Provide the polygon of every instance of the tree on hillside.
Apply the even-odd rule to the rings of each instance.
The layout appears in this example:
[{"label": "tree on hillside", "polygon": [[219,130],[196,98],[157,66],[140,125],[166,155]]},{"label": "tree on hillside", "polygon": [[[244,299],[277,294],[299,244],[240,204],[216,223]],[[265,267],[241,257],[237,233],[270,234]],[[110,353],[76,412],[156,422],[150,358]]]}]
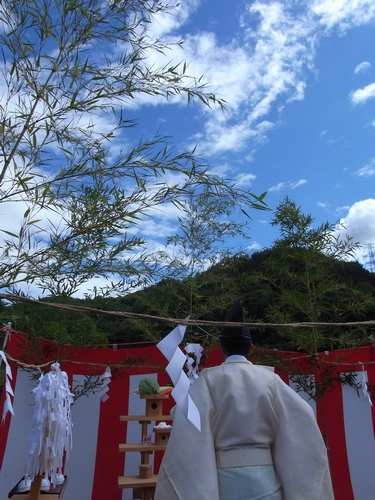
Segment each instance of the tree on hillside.
[{"label": "tree on hillside", "polygon": [[[153,37],[152,24],[156,16],[173,15],[179,5],[159,0],[102,1],[98,0],[4,0],[0,6],[1,85],[0,126],[0,201],[2,211],[0,261],[0,288],[9,289],[23,282],[36,284],[53,295],[71,295],[92,277],[109,277],[109,289],[121,292],[145,282],[151,270],[143,252],[143,239],[128,232],[157,206],[168,203],[178,205],[186,193],[202,186],[246,208],[264,204],[250,193],[238,190],[232,182],[211,175],[207,167],[191,152],[173,151],[166,139],[157,135],[132,142],[127,131],[137,125],[126,116],[126,109],[141,98],[197,100],[205,105],[223,105],[207,89],[201,78],[188,75],[186,63],[159,65],[153,62],[153,54],[165,54],[174,44]],[[10,221],[4,215],[13,214]]]},{"label": "tree on hillside", "polygon": [[319,227],[314,227],[314,219],[311,214],[303,214],[301,207],[297,206],[295,202],[287,197],[277,206],[271,225],[279,227],[280,237],[274,241],[275,248],[295,250],[305,249],[309,251],[321,253],[332,258],[336,258],[341,260],[353,258],[354,252],[359,246],[348,233],[344,237],[336,232],[337,223],[324,222]]},{"label": "tree on hillside", "polygon": [[[23,332],[34,338],[53,340],[58,345],[66,344],[79,346],[86,345],[107,344],[110,333],[106,328],[102,328],[100,324],[100,319],[90,314],[69,310],[68,307],[76,304],[81,305],[83,301],[65,296],[43,298],[38,304],[24,302],[26,303],[19,302],[7,307],[3,312],[3,316],[11,322],[12,326],[15,330]],[[68,308],[58,308],[43,306],[44,303],[63,304]]]},{"label": "tree on hillside", "polygon": [[215,264],[230,253],[227,243],[229,239],[237,236],[246,237],[244,230],[247,222],[232,222],[232,212],[236,207],[226,201],[223,195],[217,197],[206,188],[197,197],[193,192],[189,193],[187,199],[181,203],[181,213],[178,217],[178,227],[176,233],[166,238],[165,249],[159,251],[152,256],[158,262],[161,276],[171,276],[178,279],[195,276],[200,272]]},{"label": "tree on hillside", "polygon": [[[262,262],[262,270],[251,277],[257,283],[267,283],[276,294],[267,309],[267,321],[275,323],[318,322],[348,322],[362,319],[374,308],[374,296],[359,289],[341,279],[337,271],[338,266],[343,265],[353,254],[358,245],[347,235],[344,239],[335,235],[336,224],[325,223],[314,228],[312,215],[304,215],[300,207],[286,197],[277,207],[271,224],[279,228],[281,237],[275,241],[270,257]],[[356,328],[351,331],[333,326],[329,328],[279,328],[278,333],[284,340],[284,348],[300,349],[313,355],[322,350],[361,344],[367,336],[362,328]]]},{"label": "tree on hillside", "polygon": [[[270,363],[286,372],[296,385],[297,390],[303,390],[315,401],[320,402],[336,383],[349,385],[358,391],[361,385],[353,369],[349,368],[347,373],[337,374],[335,360],[327,362],[324,352],[339,348],[359,346],[367,343],[371,331],[359,325],[342,328],[336,324],[368,320],[374,308],[375,298],[371,285],[365,290],[349,280],[341,279],[344,274],[337,271],[340,267],[348,269],[347,260],[353,256],[355,250],[358,246],[349,235],[344,238],[337,237],[337,224],[324,223],[315,228],[312,215],[305,215],[299,207],[289,198],[285,198],[277,207],[271,223],[279,228],[281,237],[274,242],[273,255],[263,262],[262,270],[252,277],[255,281],[268,284],[276,295],[268,306],[266,318],[268,322],[290,325],[274,328],[282,341],[282,348],[288,350],[297,350],[308,354],[302,367],[290,362],[276,351],[254,356],[257,362]],[[293,327],[292,323],[309,322],[310,326]],[[318,408],[324,422],[324,407],[319,403]],[[332,323],[328,326],[318,325],[320,323]],[[339,361],[339,353],[335,359]]]}]

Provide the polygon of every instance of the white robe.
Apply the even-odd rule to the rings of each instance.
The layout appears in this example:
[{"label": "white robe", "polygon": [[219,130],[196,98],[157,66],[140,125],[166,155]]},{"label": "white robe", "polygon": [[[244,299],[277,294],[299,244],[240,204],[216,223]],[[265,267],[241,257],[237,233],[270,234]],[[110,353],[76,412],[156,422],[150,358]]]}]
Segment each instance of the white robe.
[{"label": "white robe", "polygon": [[[190,394],[199,409],[201,417],[201,433],[186,419],[177,407],[175,411],[171,435],[160,469],[154,500],[223,500],[228,498],[247,500],[258,498],[274,500],[334,500],[333,496],[326,449],[313,412],[309,405],[277,376],[271,368],[254,365],[246,360],[240,361],[225,362],[219,366],[203,370],[190,389]],[[261,479],[252,493],[246,496],[240,491],[228,497],[224,490],[231,491],[232,485],[243,484],[248,470],[250,484],[259,474]],[[278,476],[271,482],[268,471]],[[219,493],[218,470],[222,487]],[[272,492],[279,485],[282,492]],[[274,465],[269,465],[268,455]]]}]

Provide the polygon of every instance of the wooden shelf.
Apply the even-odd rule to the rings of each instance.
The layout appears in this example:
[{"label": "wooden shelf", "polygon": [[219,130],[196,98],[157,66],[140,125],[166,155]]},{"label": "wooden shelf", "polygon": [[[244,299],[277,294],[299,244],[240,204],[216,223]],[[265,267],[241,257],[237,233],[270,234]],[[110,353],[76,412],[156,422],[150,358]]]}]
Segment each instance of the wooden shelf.
[{"label": "wooden shelf", "polygon": [[138,476],[118,476],[118,487],[123,489],[128,488],[140,488],[155,487],[156,485],[158,475],[153,474],[150,478],[143,479]]},{"label": "wooden shelf", "polygon": [[161,421],[165,421],[169,420],[169,421],[173,420],[172,416],[170,415],[149,416],[144,415],[140,416],[133,415],[129,415],[127,416],[121,416],[119,417],[120,421],[135,421],[144,422]]},{"label": "wooden shelf", "polygon": [[[48,497],[41,493],[38,498],[45,498],[49,500],[60,500],[61,496],[58,494],[51,493],[47,493],[48,495]],[[27,500],[28,498],[28,492],[27,494],[23,493],[17,493],[11,496],[12,500]]]},{"label": "wooden shelf", "polygon": [[[51,493],[47,492],[41,492],[38,498],[42,498],[48,500],[60,500],[61,498],[60,494]],[[28,494],[29,492],[25,493],[17,493],[13,495],[12,495],[11,499],[14,500],[27,500],[28,498]]]},{"label": "wooden shelf", "polygon": [[158,393],[159,394],[144,394],[140,395],[141,400],[142,399],[151,400],[164,400],[169,398],[170,394],[171,393],[166,394],[162,394]]},{"label": "wooden shelf", "polygon": [[153,464],[150,464],[150,455],[158,451],[165,451],[169,437],[171,426],[168,426],[168,431],[161,432],[157,432],[154,424],[155,442],[151,442],[148,427],[152,422],[156,423],[174,420],[170,415],[163,415],[163,401],[169,398],[169,394],[163,395],[145,395],[140,397],[146,401],[145,415],[120,415],[119,420],[125,422],[136,422],[140,425],[141,435],[140,443],[119,443],[119,452],[140,452],[141,456],[141,463],[139,466],[139,475],[135,476],[122,476],[118,477],[118,487],[123,489],[126,488],[133,489],[133,498],[144,500],[152,500],[154,496],[157,480],[157,474],[153,474]]},{"label": "wooden shelf", "polygon": [[163,451],[167,448],[165,444],[157,444],[153,443],[149,445],[144,445],[136,443],[133,444],[129,443],[125,443],[123,444],[119,444],[119,451],[122,452],[136,452],[134,451],[144,452]]}]

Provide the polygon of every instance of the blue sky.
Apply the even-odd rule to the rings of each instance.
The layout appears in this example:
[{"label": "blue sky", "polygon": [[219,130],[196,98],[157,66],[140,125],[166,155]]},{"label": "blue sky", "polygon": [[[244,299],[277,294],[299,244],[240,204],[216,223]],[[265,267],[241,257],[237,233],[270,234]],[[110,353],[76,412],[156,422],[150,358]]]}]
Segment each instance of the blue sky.
[{"label": "blue sky", "polygon": [[[190,73],[204,76],[213,90],[227,101],[227,111],[209,110],[196,105],[189,108],[180,99],[169,103],[153,101],[138,102],[131,112],[138,120],[143,133],[152,133],[160,126],[160,133],[172,136],[177,148],[197,147],[197,151],[205,156],[214,171],[224,174],[255,193],[268,192],[267,203],[273,209],[286,196],[295,201],[305,213],[311,213],[317,222],[342,220],[350,235],[363,244],[375,242],[375,79],[375,2],[368,0],[245,1],[185,0],[176,15],[155,20],[152,30],[170,39],[184,38],[184,51],[171,51],[167,57],[172,61],[188,61]],[[261,248],[271,245],[278,232],[268,224],[272,213],[252,212],[249,248]],[[160,229],[143,226],[151,241]],[[170,217],[168,224],[163,223],[166,232],[176,227]]]}]

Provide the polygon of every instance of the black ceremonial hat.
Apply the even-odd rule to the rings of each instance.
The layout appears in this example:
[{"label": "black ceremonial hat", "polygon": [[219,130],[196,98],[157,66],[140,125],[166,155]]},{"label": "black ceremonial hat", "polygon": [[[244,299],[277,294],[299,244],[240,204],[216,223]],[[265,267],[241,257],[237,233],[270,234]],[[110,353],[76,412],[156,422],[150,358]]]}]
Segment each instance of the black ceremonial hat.
[{"label": "black ceremonial hat", "polygon": [[[219,338],[227,338],[240,337],[252,340],[251,337],[250,331],[248,327],[239,325],[238,327],[234,326],[227,326],[223,327],[220,333]],[[231,307],[225,318],[225,322],[234,322],[243,323],[247,321],[242,306],[241,302],[237,301]]]}]

